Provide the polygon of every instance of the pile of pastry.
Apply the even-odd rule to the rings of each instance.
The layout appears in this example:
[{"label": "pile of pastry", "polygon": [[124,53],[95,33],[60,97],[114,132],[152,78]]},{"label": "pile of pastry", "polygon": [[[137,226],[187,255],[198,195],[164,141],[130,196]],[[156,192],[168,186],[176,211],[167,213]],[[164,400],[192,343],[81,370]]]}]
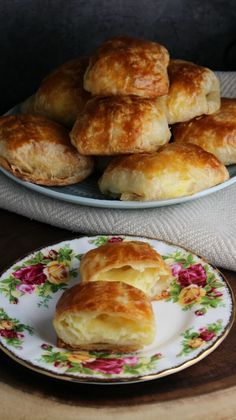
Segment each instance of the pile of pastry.
[{"label": "pile of pastry", "polygon": [[0,119],[0,165],[20,178],[43,185],[67,185],[81,181],[97,170],[98,185],[103,194],[123,200],[159,200],[189,195],[223,182],[230,177],[225,165],[236,163],[236,99],[220,98],[220,86],[217,77],[211,70],[183,60],[170,59],[167,49],[158,43],[126,37],[118,37],[107,41],[99,47],[90,58],[77,58],[62,65],[43,80],[36,93],[21,106],[21,114],[13,116],[5,116]]},{"label": "pile of pastry", "polygon": [[81,282],[64,292],[57,303],[53,324],[57,334],[57,346],[75,350],[97,350],[131,352],[153,343],[156,333],[155,319],[151,303],[153,299],[169,286],[172,279],[171,270],[159,254],[148,243],[140,241],[122,241],[124,242],[108,243],[92,250],[83,255],[80,267]]}]

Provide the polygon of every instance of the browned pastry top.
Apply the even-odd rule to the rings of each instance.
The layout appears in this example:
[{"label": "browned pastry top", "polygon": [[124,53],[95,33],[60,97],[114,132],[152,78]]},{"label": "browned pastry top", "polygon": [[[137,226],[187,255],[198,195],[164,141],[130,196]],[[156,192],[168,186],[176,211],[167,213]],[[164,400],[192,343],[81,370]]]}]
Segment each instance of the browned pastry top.
[{"label": "browned pastry top", "polygon": [[88,102],[83,113],[79,115],[70,135],[72,142],[81,154],[88,155],[111,155],[148,152],[156,150],[170,139],[170,132],[167,122],[164,102],[162,98],[157,98],[156,100],[132,96],[112,96],[114,97],[96,98]]},{"label": "browned pastry top", "polygon": [[155,97],[163,95],[167,93],[169,84],[166,70],[169,60],[169,54],[165,47],[157,43],[128,37],[117,37],[107,41],[99,47],[96,53],[91,58],[89,66],[85,74],[84,83],[85,89],[96,95],[115,95],[120,94],[128,95],[132,94],[142,96],[151,97]]},{"label": "browned pastry top", "polygon": [[56,307],[56,318],[66,312],[98,312],[105,314],[121,314],[131,319],[144,318],[145,322],[153,319],[153,312],[149,300],[141,290],[127,284],[120,282],[111,282],[97,281],[84,284],[78,284],[65,291],[59,300]]},{"label": "browned pastry top", "polygon": [[93,168],[93,162],[91,158],[79,155],[77,151],[72,145],[67,131],[64,127],[53,121],[41,115],[33,115],[24,114],[5,116],[0,118],[0,164],[16,176],[25,180],[44,185],[66,185],[79,182],[90,174]]},{"label": "browned pastry top", "polygon": [[35,112],[46,116],[66,126],[72,126],[76,119],[78,113],[82,111],[87,101],[90,99],[91,95],[83,89],[83,80],[84,74],[89,62],[88,58],[80,57],[63,64],[44,78],[37,91],[30,101],[26,101],[25,105],[22,106],[24,113]]}]

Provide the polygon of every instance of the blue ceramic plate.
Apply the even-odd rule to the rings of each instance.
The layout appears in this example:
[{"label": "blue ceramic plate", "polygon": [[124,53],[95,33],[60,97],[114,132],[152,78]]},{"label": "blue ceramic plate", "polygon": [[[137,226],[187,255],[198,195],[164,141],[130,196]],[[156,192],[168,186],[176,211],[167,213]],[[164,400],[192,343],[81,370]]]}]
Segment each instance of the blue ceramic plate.
[{"label": "blue ceramic plate", "polygon": [[[165,206],[184,203],[190,201],[206,196],[212,193],[216,192],[229,186],[236,182],[236,165],[232,165],[228,167],[230,175],[229,180],[210,188],[204,190],[190,196],[187,196],[164,200],[147,201],[143,202],[131,201],[123,201],[107,198],[106,196],[102,195],[98,188],[97,182],[98,178],[93,175],[88,178],[84,181],[78,184],[60,187],[46,187],[37,185],[30,182],[24,181],[16,177],[9,172],[1,168],[2,172],[16,182],[32,190],[50,197],[76,204],[89,206],[106,208],[129,209],[133,209],[152,208]],[[20,113],[20,109],[17,105],[5,115]]]}]

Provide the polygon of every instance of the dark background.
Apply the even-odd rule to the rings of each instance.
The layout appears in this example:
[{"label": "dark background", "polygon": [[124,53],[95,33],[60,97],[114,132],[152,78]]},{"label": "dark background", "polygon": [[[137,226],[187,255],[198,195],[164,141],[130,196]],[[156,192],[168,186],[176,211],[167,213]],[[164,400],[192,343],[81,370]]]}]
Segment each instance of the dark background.
[{"label": "dark background", "polygon": [[168,48],[172,57],[188,59],[216,70],[236,70],[236,0],[225,1],[219,0],[211,1],[195,0],[67,0],[0,0],[0,43],[1,59],[0,90],[1,94],[0,111],[4,112],[34,92],[40,81],[50,70],[67,60],[79,55],[90,54],[96,46],[104,40],[114,35],[127,34],[158,41]]}]

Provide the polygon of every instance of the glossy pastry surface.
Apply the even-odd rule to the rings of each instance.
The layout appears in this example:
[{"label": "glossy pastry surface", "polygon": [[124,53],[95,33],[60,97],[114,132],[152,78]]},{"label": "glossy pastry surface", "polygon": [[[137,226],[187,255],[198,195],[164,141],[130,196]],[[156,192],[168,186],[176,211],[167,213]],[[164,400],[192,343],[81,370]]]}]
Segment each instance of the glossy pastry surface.
[{"label": "glossy pastry surface", "polygon": [[81,156],[71,144],[67,130],[62,126],[50,120],[43,116],[23,114],[6,116],[0,118],[0,165],[20,178],[35,183],[45,185],[66,185],[79,182],[88,176],[93,171],[93,161],[90,157]]},{"label": "glossy pastry surface", "polygon": [[169,62],[169,54],[165,47],[155,42],[146,41],[129,37],[117,37],[107,41],[99,47],[95,55],[90,58],[89,66],[84,77],[84,88],[94,95],[104,96],[117,95],[136,95],[146,97],[155,97],[165,95],[168,91],[169,82],[167,72],[167,66]]},{"label": "glossy pastry surface", "polygon": [[219,110],[213,114],[199,117],[187,122],[176,124],[173,128],[174,141],[181,143],[193,143],[201,147],[205,150],[213,154],[222,162],[226,165],[235,164],[236,162],[236,99],[222,98],[221,101],[221,106]]},{"label": "glossy pastry surface", "polygon": [[58,345],[73,349],[92,350],[121,351],[125,352],[134,351],[139,349],[153,341],[155,334],[155,323],[154,316],[151,304],[149,300],[143,292],[136,288],[121,282],[103,282],[100,281],[83,284],[79,284],[65,291],[57,303],[53,324],[59,339]]},{"label": "glossy pastry surface", "polygon": [[124,282],[138,288],[152,298],[168,287],[172,279],[171,271],[158,252],[153,249],[148,243],[140,241],[124,241],[122,242],[105,244],[86,253],[81,259],[80,272],[81,278],[83,283],[95,281],[110,281],[108,282],[119,281]]},{"label": "glossy pastry surface", "polygon": [[125,200],[138,200],[142,201],[149,200],[160,200],[190,195],[225,181],[230,177],[225,166],[213,155],[205,151],[198,146],[192,144],[172,143],[163,147],[161,150],[154,153],[115,158],[107,168],[99,181],[99,186],[102,193]]},{"label": "glossy pastry surface", "polygon": [[170,84],[170,88],[166,97],[167,103],[167,116],[169,124],[173,124],[179,122],[187,121],[197,116],[204,114],[211,114],[217,111],[220,106],[220,84],[214,72],[209,69],[184,60],[177,60],[171,59],[168,68]]},{"label": "glossy pastry surface", "polygon": [[72,143],[82,155],[114,155],[155,151],[162,145],[168,142],[171,134],[167,122],[165,105],[163,99],[151,100],[145,98],[116,96],[118,97],[97,98],[88,102],[83,113],[79,115],[70,135]]},{"label": "glossy pastry surface", "polygon": [[31,113],[38,113],[47,117],[66,126],[71,127],[74,123],[79,112],[83,111],[86,102],[90,99],[91,95],[83,89],[83,77],[89,61],[87,58],[76,58],[63,64],[45,77],[35,95],[29,100],[22,104],[22,112]]}]

